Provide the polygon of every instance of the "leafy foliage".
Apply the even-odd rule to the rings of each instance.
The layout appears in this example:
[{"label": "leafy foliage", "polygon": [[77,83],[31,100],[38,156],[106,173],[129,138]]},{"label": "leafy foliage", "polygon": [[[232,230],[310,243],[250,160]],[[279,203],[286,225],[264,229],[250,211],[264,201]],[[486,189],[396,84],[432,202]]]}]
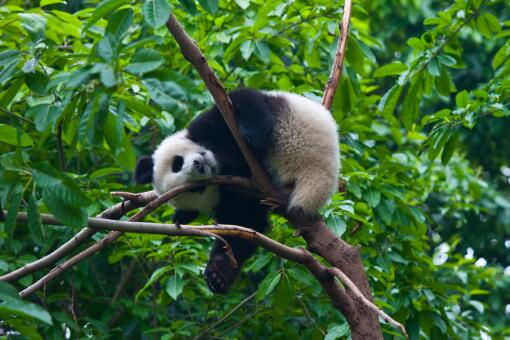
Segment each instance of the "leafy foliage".
[{"label": "leafy foliage", "polygon": [[[351,244],[361,244],[364,262],[377,304],[405,325],[412,338],[458,339],[510,337],[509,319],[510,291],[510,200],[509,196],[510,156],[508,145],[510,82],[510,11],[505,0],[458,0],[450,2],[393,0],[355,2],[344,72],[331,110],[340,127],[344,186],[323,212],[331,228]],[[174,12],[199,44],[217,74],[230,90],[240,86],[294,91],[319,100],[326,82],[336,45],[341,7],[336,1],[182,0],[147,0],[142,3],[125,0],[80,1],[44,0],[37,2],[3,0],[0,13],[0,201],[7,214],[0,226],[0,273],[11,271],[48,253],[73,236],[84,221],[114,203],[108,192],[119,189],[136,190],[130,179],[137,154],[148,154],[163,136],[182,128],[212,101],[165,27],[165,20]],[[201,277],[210,241],[127,234],[109,249],[82,263],[29,301],[17,299],[15,290],[28,286],[44,273],[32,273],[13,286],[0,282],[0,334],[21,334],[33,338],[60,338],[66,336],[179,338],[202,334],[235,338],[250,337],[334,339],[348,336],[349,330],[342,316],[332,307],[318,285],[303,268],[261,251],[247,264],[231,295],[212,296]],[[280,217],[274,217],[271,236],[291,246],[303,246]],[[56,215],[66,226],[41,226],[40,216],[45,211]],[[168,221],[172,209],[165,208],[150,216],[150,221]],[[27,211],[31,221],[26,225],[14,222],[16,211]],[[383,325],[386,338],[399,337],[393,329]]]}]

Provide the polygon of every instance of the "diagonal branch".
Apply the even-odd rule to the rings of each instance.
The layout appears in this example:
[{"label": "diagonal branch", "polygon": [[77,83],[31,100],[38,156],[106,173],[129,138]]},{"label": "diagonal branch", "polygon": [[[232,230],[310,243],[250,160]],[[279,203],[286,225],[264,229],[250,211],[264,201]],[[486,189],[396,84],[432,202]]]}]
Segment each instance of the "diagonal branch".
[{"label": "diagonal branch", "polygon": [[335,55],[335,59],[333,65],[330,76],[325,87],[323,97],[322,104],[326,109],[330,109],[332,104],[339,80],[341,74],[343,69],[343,63],[345,55],[346,44],[351,12],[352,4],[352,0],[345,0],[342,22],[339,26],[340,32],[340,36],[338,41],[337,50]]}]

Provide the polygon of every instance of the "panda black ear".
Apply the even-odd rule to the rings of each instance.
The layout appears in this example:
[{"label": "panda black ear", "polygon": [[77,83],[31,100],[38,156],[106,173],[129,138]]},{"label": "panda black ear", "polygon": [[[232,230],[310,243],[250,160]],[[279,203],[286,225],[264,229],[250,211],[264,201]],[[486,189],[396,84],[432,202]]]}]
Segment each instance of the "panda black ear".
[{"label": "panda black ear", "polygon": [[145,184],[153,182],[153,170],[154,162],[151,156],[143,156],[138,160],[135,171],[134,175],[135,183],[140,184]]}]

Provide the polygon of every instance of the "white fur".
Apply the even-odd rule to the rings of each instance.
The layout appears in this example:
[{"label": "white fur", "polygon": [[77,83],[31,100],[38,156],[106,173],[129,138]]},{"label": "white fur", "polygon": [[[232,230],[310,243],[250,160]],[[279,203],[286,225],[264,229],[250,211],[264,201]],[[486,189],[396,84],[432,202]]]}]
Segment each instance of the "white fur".
[{"label": "white fur", "polygon": [[[211,178],[216,175],[219,171],[217,162],[212,152],[188,139],[186,130],[182,130],[164,139],[153,154],[154,168],[154,180],[153,184],[154,188],[158,194],[162,194],[177,186],[193,180],[201,180]],[[219,200],[219,194],[217,185],[209,185],[202,193],[194,192],[189,192],[181,193],[169,202],[176,208],[184,210],[202,210],[214,208],[217,204]],[[179,172],[172,172],[172,163],[175,156],[180,155],[185,159],[182,168]],[[199,173],[193,165],[193,160],[199,160],[205,165],[203,174]]]},{"label": "white fur", "polygon": [[287,102],[286,108],[277,115],[273,132],[273,142],[266,160],[266,165],[273,177],[278,181],[277,185],[294,184],[289,203],[289,209],[299,208],[309,213],[316,213],[327,201],[337,188],[337,180],[340,166],[338,142],[338,134],[336,130],[336,124],[329,111],[319,104],[309,99],[292,93],[282,92],[265,92],[270,95],[282,98]]}]

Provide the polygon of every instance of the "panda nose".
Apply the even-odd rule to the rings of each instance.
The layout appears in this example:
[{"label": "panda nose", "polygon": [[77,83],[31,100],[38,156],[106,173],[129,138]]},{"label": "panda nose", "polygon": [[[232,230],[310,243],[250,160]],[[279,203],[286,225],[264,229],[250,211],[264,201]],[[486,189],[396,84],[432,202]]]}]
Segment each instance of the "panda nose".
[{"label": "panda nose", "polygon": [[193,163],[193,165],[197,170],[200,174],[204,174],[205,170],[204,165],[203,163],[197,160],[194,160]]}]

